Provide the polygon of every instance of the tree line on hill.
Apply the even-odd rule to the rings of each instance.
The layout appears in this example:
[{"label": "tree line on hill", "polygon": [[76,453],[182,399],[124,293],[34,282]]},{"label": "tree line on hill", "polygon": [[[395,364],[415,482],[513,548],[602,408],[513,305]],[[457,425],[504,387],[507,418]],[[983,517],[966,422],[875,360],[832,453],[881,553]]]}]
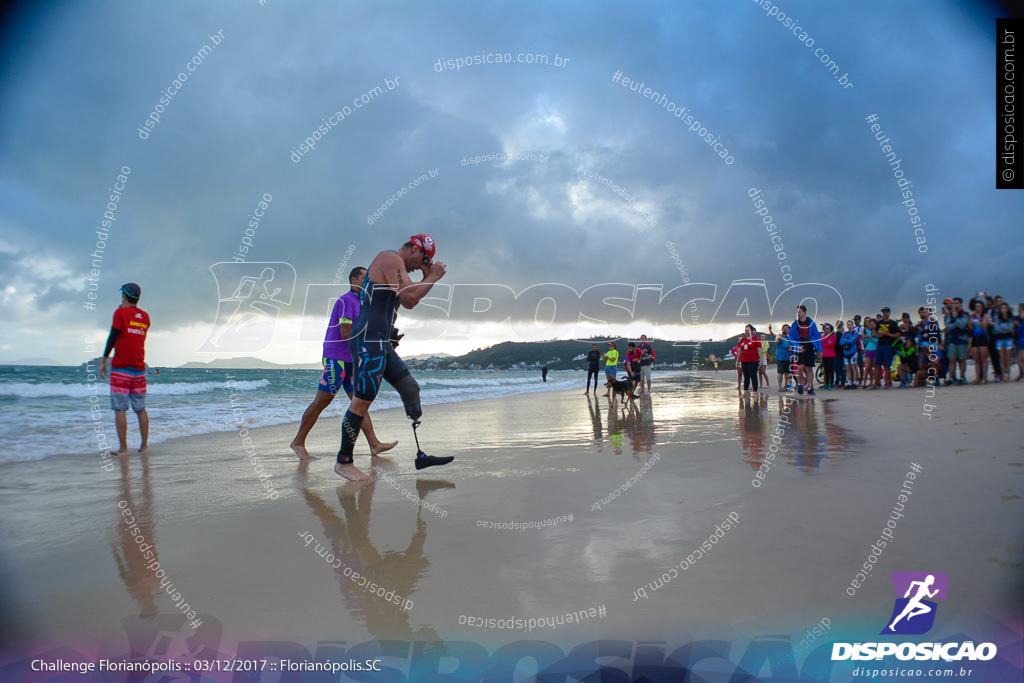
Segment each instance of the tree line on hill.
[{"label": "tree line on hill", "polygon": [[[412,367],[432,367],[440,369],[454,368],[465,369],[472,366],[483,369],[490,367],[504,370],[517,366],[535,367],[544,364],[551,370],[587,369],[586,357],[595,342],[601,352],[607,351],[609,338],[598,340],[559,340],[536,342],[504,342],[487,348],[474,350],[465,355],[406,362]],[[648,340],[656,354],[656,366],[690,367],[695,364],[699,367],[711,367],[707,357],[712,354],[721,361],[737,343],[739,339],[739,335],[725,340],[687,341]],[[620,354],[620,363],[631,339],[617,338],[613,339]],[[731,360],[719,363],[720,370],[734,367]]]}]

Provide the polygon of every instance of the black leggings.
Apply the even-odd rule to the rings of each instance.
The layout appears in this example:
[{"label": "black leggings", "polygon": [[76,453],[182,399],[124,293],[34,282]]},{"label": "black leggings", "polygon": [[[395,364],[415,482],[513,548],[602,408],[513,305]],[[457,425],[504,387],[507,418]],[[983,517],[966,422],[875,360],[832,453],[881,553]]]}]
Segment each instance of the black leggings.
[{"label": "black leggings", "polygon": [[988,336],[988,345],[990,362],[991,362],[993,370],[993,374],[1002,376],[1003,370],[1001,366],[1001,359],[996,348],[996,338],[994,334],[990,333]]},{"label": "black leggings", "polygon": [[758,389],[758,373],[759,361],[749,361],[747,362],[741,362],[742,371],[744,380],[744,391],[751,389],[751,383],[752,385],[752,390],[756,392]]},{"label": "black leggings", "polygon": [[835,371],[835,361],[838,360],[834,357],[823,357],[824,375],[823,380],[825,385],[833,386],[838,383]]},{"label": "black leggings", "polygon": [[593,377],[595,392],[600,384],[598,384],[599,378],[599,370],[597,366],[589,366],[586,386],[586,390],[589,390],[591,377]]}]

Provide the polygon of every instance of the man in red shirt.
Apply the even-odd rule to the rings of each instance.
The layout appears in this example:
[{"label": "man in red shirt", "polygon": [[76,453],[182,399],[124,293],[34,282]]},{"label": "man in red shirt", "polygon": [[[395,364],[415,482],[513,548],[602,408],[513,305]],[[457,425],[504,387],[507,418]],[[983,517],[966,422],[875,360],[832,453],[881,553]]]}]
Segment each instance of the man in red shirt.
[{"label": "man in red shirt", "polygon": [[142,289],[136,283],[128,283],[121,287],[122,303],[115,311],[110,333],[100,366],[100,378],[106,378],[108,357],[113,350],[114,355],[110,371],[111,407],[115,412],[115,421],[119,442],[119,449],[111,454],[124,455],[128,453],[127,440],[127,411],[129,404],[137,416],[141,435],[141,446],[137,451],[144,454],[147,450],[149,421],[145,406],[146,387],[145,342],[150,324],[149,315],[137,306]]},{"label": "man in red shirt", "polygon": [[634,342],[629,342],[625,363],[627,372],[632,382],[637,383],[640,381],[641,353]]},{"label": "man in red shirt", "polygon": [[748,398],[751,385],[755,396],[758,395],[759,385],[758,381],[760,361],[760,351],[762,343],[753,325],[748,324],[745,328],[745,336],[740,339],[735,349],[739,351],[737,359],[741,367],[743,378],[743,398]]}]

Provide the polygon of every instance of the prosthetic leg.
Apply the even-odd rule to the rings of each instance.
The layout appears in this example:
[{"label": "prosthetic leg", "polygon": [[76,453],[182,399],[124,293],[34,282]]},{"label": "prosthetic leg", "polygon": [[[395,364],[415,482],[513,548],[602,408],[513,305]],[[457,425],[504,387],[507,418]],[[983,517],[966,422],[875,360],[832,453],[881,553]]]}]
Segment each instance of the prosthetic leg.
[{"label": "prosthetic leg", "polygon": [[417,470],[423,469],[428,467],[447,464],[454,460],[454,456],[445,456],[441,457],[428,455],[423,452],[418,442],[418,437],[416,431],[417,427],[420,425],[420,421],[416,420],[412,424],[415,439],[417,447],[417,455],[415,461],[415,466]]},{"label": "prosthetic leg", "polygon": [[420,470],[428,467],[447,464],[454,460],[454,456],[445,456],[441,457],[428,455],[421,449],[418,440],[417,428],[421,423],[419,419],[422,413],[419,397],[419,385],[410,373],[401,379],[393,385],[402,399],[407,416],[411,419],[417,451],[415,462],[416,469]]}]

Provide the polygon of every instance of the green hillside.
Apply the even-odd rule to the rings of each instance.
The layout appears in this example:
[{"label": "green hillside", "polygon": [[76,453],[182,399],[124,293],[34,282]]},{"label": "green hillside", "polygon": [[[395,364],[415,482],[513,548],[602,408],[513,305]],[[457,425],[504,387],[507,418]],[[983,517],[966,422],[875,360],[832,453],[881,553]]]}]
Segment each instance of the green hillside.
[{"label": "green hillside", "polygon": [[[461,356],[406,361],[410,367],[463,368],[474,366],[481,368],[493,367],[504,370],[516,366],[534,367],[545,363],[550,370],[585,369],[587,365],[585,356],[591,349],[591,341],[564,340],[539,342],[504,342],[491,347],[475,350]],[[700,342],[699,349],[696,341],[675,342],[664,340],[649,340],[656,355],[656,365],[661,366],[688,366],[694,362],[694,352],[696,348],[698,362],[703,361],[712,353],[719,359],[724,358],[738,341],[739,335],[725,340]],[[614,339],[621,354],[625,352],[629,339]],[[608,349],[607,341],[598,341],[598,347],[602,352]],[[726,364],[720,364],[720,368],[732,367],[732,360]],[[575,360],[581,354],[585,358]]]}]

